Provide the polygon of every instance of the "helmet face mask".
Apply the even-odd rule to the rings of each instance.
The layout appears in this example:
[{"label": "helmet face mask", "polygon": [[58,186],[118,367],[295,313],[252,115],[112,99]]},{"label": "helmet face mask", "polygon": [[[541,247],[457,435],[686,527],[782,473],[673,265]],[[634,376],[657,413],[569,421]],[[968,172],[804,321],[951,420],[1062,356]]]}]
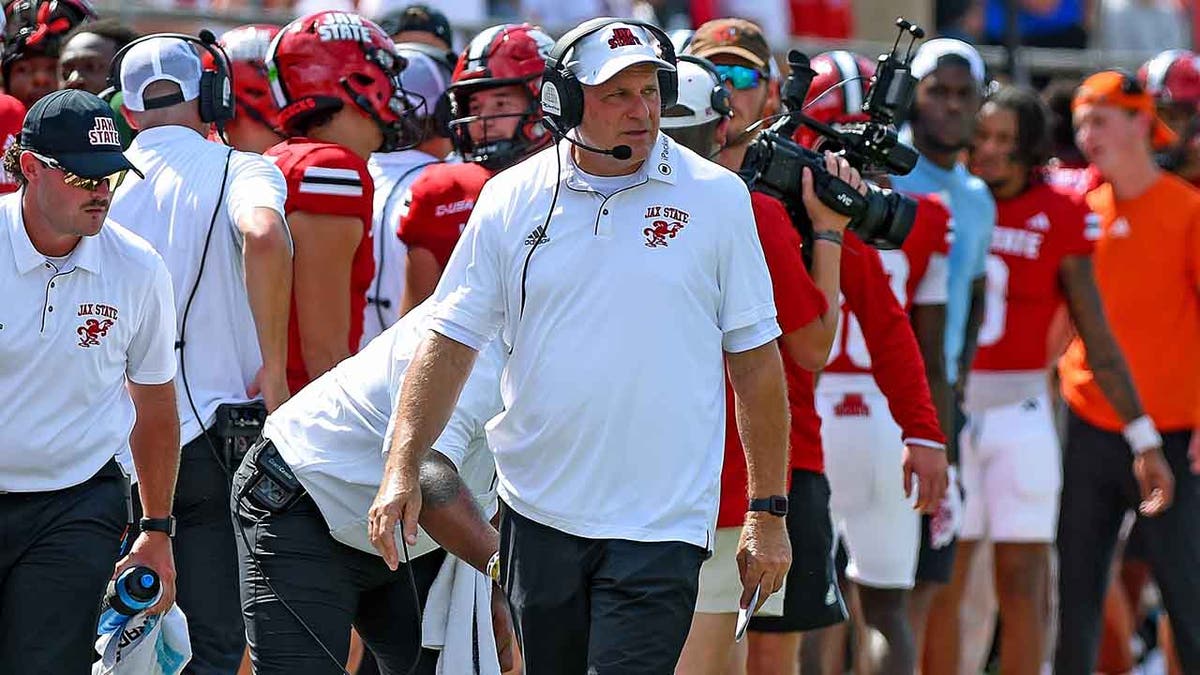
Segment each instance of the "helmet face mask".
[{"label": "helmet face mask", "polygon": [[[507,24],[486,29],[474,38],[459,58],[449,89],[452,119],[449,125],[455,148],[468,161],[478,163],[492,170],[500,170],[547,146],[552,137],[541,124],[541,109],[538,103],[545,62],[554,41],[539,29],[527,24]],[[483,90],[516,85],[520,87],[528,102],[522,112],[489,115],[471,115],[470,110],[470,97]],[[515,131],[508,138],[473,138],[469,128],[473,122],[510,118],[519,118]]]},{"label": "helmet face mask", "polygon": [[284,132],[294,135],[302,133],[320,116],[335,114],[347,105],[353,106],[376,123],[383,137],[379,151],[393,151],[415,146],[421,139],[416,107],[411,101],[420,97],[403,89],[399,76],[408,62],[398,54],[390,38],[375,24],[357,15],[343,12],[324,11],[308,15],[289,24],[272,40],[266,59],[271,93],[280,109],[279,122]]}]

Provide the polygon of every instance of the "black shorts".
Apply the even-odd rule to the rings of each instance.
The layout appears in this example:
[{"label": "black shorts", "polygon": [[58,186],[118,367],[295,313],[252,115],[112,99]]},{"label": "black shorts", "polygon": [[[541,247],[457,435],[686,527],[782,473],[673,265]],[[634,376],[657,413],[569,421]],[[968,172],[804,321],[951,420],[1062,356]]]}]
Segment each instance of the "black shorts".
[{"label": "black shorts", "polygon": [[939,549],[933,549],[930,543],[930,515],[921,515],[920,545],[917,568],[915,576],[916,581],[947,584],[951,581],[958,541],[957,537],[946,546]]},{"label": "black shorts", "polygon": [[784,633],[819,629],[842,622],[848,616],[838,583],[835,562],[836,541],[830,509],[830,486],[824,474],[795,469],[791,475],[787,523],[793,559],[786,581],[783,616],[777,617],[754,617],[750,623],[750,630],[765,632]]}]

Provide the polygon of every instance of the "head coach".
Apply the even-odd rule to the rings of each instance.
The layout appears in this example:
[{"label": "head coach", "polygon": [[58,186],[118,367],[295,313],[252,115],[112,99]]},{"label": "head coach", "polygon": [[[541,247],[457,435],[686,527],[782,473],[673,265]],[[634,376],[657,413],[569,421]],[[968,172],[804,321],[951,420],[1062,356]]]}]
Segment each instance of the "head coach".
[{"label": "head coach", "polygon": [[[142,240],[106,219],[112,189],[133,166],[123,155],[110,108],[95,95],[68,89],[40,98],[26,116],[20,138],[6,152],[4,165],[23,187],[0,200],[0,285],[6,296],[0,307],[0,420],[4,448],[0,452],[0,612],[0,673],[89,672],[99,604],[114,567],[127,517],[127,485],[114,456],[130,448],[143,486],[140,495],[144,515],[163,520],[170,514],[178,462],[178,429],[174,401],[172,335],[175,317],[170,278],[161,258]],[[154,612],[169,608],[173,600],[175,575],[171,541],[165,532],[143,531],[118,569],[137,563],[157,570],[165,591]]]},{"label": "head coach", "polygon": [[[670,672],[674,667],[690,625],[700,564],[712,547],[724,429],[724,373],[727,363],[749,467],[749,495],[781,506],[785,502],[788,414],[771,283],[757,237],[747,187],[735,176],[659,133],[660,111],[674,103],[677,87],[674,51],[662,31],[635,21],[596,18],[560,38],[547,60],[541,95],[542,110],[561,141],[488,181],[440,283],[428,334],[405,378],[384,481],[372,510],[372,533],[390,561],[397,560],[390,531],[402,520],[406,538],[413,535],[421,506],[416,467],[442,428],[477,352],[498,332],[511,353],[501,386],[505,411],[489,425],[488,441],[495,454],[502,500],[500,576],[512,606],[527,672]],[[750,514],[738,558],[745,587],[762,586],[762,600],[782,585],[791,554],[780,507]]]},{"label": "head coach", "polygon": [[[182,447],[179,489],[176,495],[177,553],[180,575],[179,604],[188,618],[193,654],[190,672],[233,672],[240,661],[245,642],[238,596],[237,559],[232,522],[228,507],[231,475],[266,414],[289,397],[286,379],[287,329],[292,273],[290,240],[283,216],[287,188],[280,171],[261,156],[237,151],[206,139],[210,128],[232,117],[235,103],[227,88],[229,65],[217,48],[196,38],[167,36],[141,37],[116,55],[110,77],[123,93],[124,114],[138,133],[127,153],[145,174],[142,180],[126,181],[113,197],[112,219],[146,239],[162,256],[171,275],[179,322],[170,331],[175,337],[180,374],[177,401]],[[204,71],[196,46],[214,55],[215,71]]]}]

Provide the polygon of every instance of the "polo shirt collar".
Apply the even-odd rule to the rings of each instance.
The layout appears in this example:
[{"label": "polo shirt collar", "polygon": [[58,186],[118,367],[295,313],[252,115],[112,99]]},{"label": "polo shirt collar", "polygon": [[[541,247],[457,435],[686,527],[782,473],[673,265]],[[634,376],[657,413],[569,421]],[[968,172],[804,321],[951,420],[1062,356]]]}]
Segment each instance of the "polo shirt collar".
[{"label": "polo shirt collar", "polygon": [[165,125],[167,126],[152,127],[139,132],[132,142],[139,148],[147,148],[177,143],[181,140],[206,140],[198,132],[191,128],[179,125]]},{"label": "polo shirt collar", "polygon": [[[16,267],[20,274],[27,274],[45,263],[48,257],[36,249],[32,243],[25,228],[22,212],[22,197],[24,193],[23,189],[6,198],[4,219],[8,222],[10,241]],[[101,265],[97,239],[103,231],[91,237],[83,237],[73,251],[71,261],[76,267],[98,274],[101,270]],[[106,220],[103,227],[108,227],[111,223]]]},{"label": "polo shirt collar", "polygon": [[[679,149],[675,141],[660,130],[656,142],[649,155],[635,174],[669,185],[674,185],[676,169],[679,164]],[[571,155],[572,146],[566,139],[558,142],[558,148],[561,170],[559,179],[565,182],[569,188],[586,189],[587,185]],[[572,138],[576,138],[576,129],[569,132]]]}]

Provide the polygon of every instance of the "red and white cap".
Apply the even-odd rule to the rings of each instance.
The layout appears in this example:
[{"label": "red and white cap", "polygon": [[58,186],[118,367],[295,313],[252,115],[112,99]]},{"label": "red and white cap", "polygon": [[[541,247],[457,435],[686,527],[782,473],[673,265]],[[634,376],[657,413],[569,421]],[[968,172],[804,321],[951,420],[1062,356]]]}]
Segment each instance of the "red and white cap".
[{"label": "red and white cap", "polygon": [[579,82],[585,85],[600,85],[625,68],[642,63],[652,63],[663,69],[673,71],[676,67],[660,57],[655,47],[656,41],[643,26],[619,22],[610,24],[580,40],[572,49],[566,65],[576,76]]}]

